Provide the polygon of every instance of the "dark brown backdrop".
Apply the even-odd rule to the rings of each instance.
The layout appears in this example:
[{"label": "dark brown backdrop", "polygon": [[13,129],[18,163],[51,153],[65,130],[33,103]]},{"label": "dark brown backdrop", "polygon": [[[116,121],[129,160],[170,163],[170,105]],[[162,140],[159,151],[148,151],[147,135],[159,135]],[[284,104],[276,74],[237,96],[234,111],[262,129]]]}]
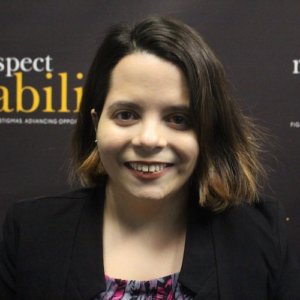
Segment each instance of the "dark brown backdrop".
[{"label": "dark brown backdrop", "polygon": [[[280,199],[286,207],[289,232],[294,246],[300,257],[300,203],[299,183],[300,84],[300,62],[298,72],[294,72],[293,61],[300,60],[300,1],[214,1],[174,0],[90,1],[10,1],[0,0],[0,8],[0,61],[13,57],[20,59],[51,56],[52,79],[46,78],[46,72],[27,72],[17,71],[18,76],[7,77],[5,71],[0,72],[0,168],[0,224],[9,205],[15,200],[45,194],[56,193],[70,189],[66,181],[70,153],[69,144],[73,125],[60,123],[73,121],[76,115],[73,111],[76,106],[76,96],[74,88],[80,88],[96,48],[107,27],[115,22],[136,20],[150,14],[164,14],[174,16],[186,22],[200,31],[224,63],[238,96],[243,100],[243,107],[252,116],[269,129],[276,138],[275,142],[277,146],[270,152],[277,156],[277,161],[270,160],[273,168],[268,193]],[[21,86],[20,77],[23,81],[22,86],[30,86],[36,90],[39,96],[40,105],[33,112],[16,112],[17,85]],[[24,109],[30,109],[32,105],[32,92],[26,89],[21,93]],[[52,97],[48,98],[54,112],[43,112],[46,106],[46,92],[52,89]],[[60,112],[62,98],[66,101],[70,112],[63,112],[66,107]],[[83,80],[76,77],[78,73],[83,73]],[[60,95],[67,90],[67,95]]]}]

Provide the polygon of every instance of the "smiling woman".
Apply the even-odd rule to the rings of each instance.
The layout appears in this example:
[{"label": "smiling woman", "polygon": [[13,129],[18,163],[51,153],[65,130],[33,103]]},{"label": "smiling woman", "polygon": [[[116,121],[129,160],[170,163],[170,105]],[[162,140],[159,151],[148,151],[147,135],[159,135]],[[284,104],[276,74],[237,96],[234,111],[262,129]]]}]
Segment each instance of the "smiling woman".
[{"label": "smiling woman", "polygon": [[17,202],[8,215],[5,223],[0,265],[0,294],[6,299],[57,299],[220,299],[224,300],[297,299],[299,293],[299,267],[288,245],[282,211],[278,202],[259,198],[259,188],[265,171],[258,158],[260,153],[260,139],[253,123],[242,114],[231,94],[222,65],[202,38],[189,26],[169,18],[151,17],[133,25],[117,25],[108,32],[97,53],[88,75],[73,141],[74,156],[73,163],[74,173],[86,188],[63,195],[28,201]]},{"label": "smiling woman", "polygon": [[[209,47],[195,31],[186,25],[170,19],[150,18],[132,27],[128,25],[119,25],[112,29],[104,40],[91,67],[87,81],[77,128],[74,140],[74,163],[77,173],[83,182],[89,185],[94,185],[98,182],[102,172],[97,172],[102,164],[97,149],[92,147],[95,136],[92,130],[93,126],[89,111],[93,108],[100,117],[103,108],[111,93],[117,93],[120,89],[112,88],[117,82],[123,84],[123,91],[132,97],[128,100],[143,100],[146,104],[162,101],[163,97],[158,97],[160,92],[165,92],[170,100],[181,100],[180,107],[184,103],[185,114],[171,114],[164,116],[170,120],[188,120],[184,126],[190,127],[196,136],[201,153],[197,159],[197,166],[189,181],[193,181],[192,187],[199,195],[198,199],[201,205],[216,211],[222,210],[229,206],[245,201],[251,202],[257,198],[259,188],[264,177],[264,170],[258,158],[261,147],[259,135],[252,122],[242,114],[231,94],[223,67]],[[150,94],[139,99],[135,98],[141,90]],[[135,119],[139,115],[133,109],[123,113],[132,112],[131,120]],[[171,75],[166,70],[161,67],[166,65],[175,72]],[[125,102],[121,95],[113,95],[118,102]],[[148,142],[156,135],[151,134],[147,136]],[[120,69],[126,63],[132,67]],[[138,79],[134,87],[132,81]],[[153,99],[150,95],[156,92]],[[148,72],[142,72],[145,67]],[[140,105],[138,102],[131,105]]]}]

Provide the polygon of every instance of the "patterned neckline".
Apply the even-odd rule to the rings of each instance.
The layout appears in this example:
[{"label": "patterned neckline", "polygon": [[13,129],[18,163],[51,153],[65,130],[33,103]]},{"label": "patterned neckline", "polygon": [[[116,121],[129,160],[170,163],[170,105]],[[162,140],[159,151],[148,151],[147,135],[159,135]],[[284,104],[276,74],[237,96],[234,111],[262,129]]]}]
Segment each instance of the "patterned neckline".
[{"label": "patterned neckline", "polygon": [[176,279],[176,283],[177,281],[179,276],[179,272],[177,273],[175,273],[168,275],[157,278],[146,280],[141,280],[123,279],[110,277],[109,275],[105,275],[105,278],[107,282],[110,281],[123,282],[125,283],[134,282],[142,284],[145,283],[158,282],[156,281],[164,282],[168,280],[169,279]]},{"label": "patterned neckline", "polygon": [[179,273],[175,273],[170,275],[164,276],[160,278],[143,281],[135,280],[118,279],[112,278],[106,275],[105,277],[106,281],[106,291],[101,293],[93,300],[111,300],[109,299],[117,300],[121,299],[128,300],[130,299],[147,300],[161,299],[172,300],[174,299],[179,300],[193,299],[188,291],[178,283]]}]

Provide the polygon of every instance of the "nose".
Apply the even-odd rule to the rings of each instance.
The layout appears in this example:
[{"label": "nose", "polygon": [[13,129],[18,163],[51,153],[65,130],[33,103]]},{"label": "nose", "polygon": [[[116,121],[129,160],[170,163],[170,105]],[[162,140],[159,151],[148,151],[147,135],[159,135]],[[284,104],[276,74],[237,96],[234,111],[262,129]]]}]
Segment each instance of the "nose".
[{"label": "nose", "polygon": [[133,137],[132,142],[134,146],[140,147],[146,150],[150,150],[162,148],[166,146],[167,145],[167,141],[165,135],[164,137],[162,125],[160,122],[153,119],[148,119],[150,120],[146,120],[140,124],[137,134]]}]

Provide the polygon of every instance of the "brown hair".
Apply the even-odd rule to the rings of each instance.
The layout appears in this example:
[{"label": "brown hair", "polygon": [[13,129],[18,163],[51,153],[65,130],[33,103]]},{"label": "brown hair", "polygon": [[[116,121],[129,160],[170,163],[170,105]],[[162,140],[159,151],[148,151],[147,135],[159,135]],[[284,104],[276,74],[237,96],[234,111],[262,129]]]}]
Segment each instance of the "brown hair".
[{"label": "brown hair", "polygon": [[223,66],[203,39],[197,32],[182,22],[173,19],[160,17],[150,17],[132,26],[122,24],[113,27],[106,36],[97,52],[88,74],[80,110],[73,140],[73,166],[82,183],[88,186],[97,185],[103,175],[103,170],[95,142],[95,130],[90,113],[93,108],[101,115],[109,86],[111,72],[119,61],[128,54],[139,51],[146,51],[173,63],[181,69],[185,76],[189,90],[192,123],[198,138],[200,153],[194,173],[191,179],[192,188],[199,194],[199,204],[215,211],[220,211],[231,205],[245,201],[252,202],[257,198],[260,181],[264,176],[264,170],[258,158],[261,149],[258,131],[251,120],[243,115],[231,93],[225,74]]}]

